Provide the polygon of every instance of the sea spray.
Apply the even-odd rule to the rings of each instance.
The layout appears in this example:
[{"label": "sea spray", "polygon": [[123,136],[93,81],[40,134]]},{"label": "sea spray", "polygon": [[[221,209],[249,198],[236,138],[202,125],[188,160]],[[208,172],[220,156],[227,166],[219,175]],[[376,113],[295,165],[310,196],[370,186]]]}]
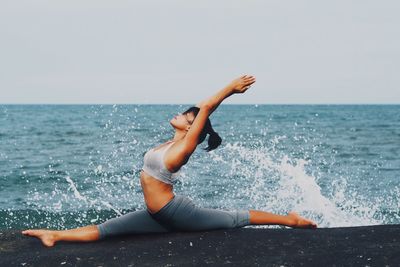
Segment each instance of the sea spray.
[{"label": "sea spray", "polygon": [[[91,200],[86,197],[82,196],[78,190],[77,189],[74,183],[70,177],[68,176],[66,176],[66,180],[70,183],[70,188],[73,190],[74,194],[74,195],[77,199],[82,200],[86,202],[91,206],[95,205],[98,201],[96,200]],[[120,211],[115,208],[109,203],[106,201],[100,200],[101,203],[106,207],[113,210],[117,214],[121,216],[122,215]]]},{"label": "sea spray", "polygon": [[[237,143],[233,144],[228,144],[225,148],[225,154],[232,158],[230,162],[226,160],[217,159],[218,162],[223,162],[231,165],[231,175],[235,173],[242,176],[242,180],[246,180],[248,185],[241,188],[250,199],[249,208],[284,214],[292,210],[296,211],[305,216],[316,221],[322,227],[333,227],[378,224],[383,222],[373,218],[373,214],[377,211],[378,207],[366,202],[362,205],[358,201],[356,209],[351,210],[347,208],[357,198],[353,195],[353,199],[347,199],[348,203],[343,203],[343,198],[339,206],[335,196],[331,199],[323,195],[321,188],[317,183],[315,177],[306,173],[305,168],[307,161],[303,159],[291,159],[286,155],[280,158],[277,151],[272,147],[263,147],[250,149]],[[335,191],[340,195],[344,196],[346,189],[346,185],[344,182],[340,188],[336,183]]]}]

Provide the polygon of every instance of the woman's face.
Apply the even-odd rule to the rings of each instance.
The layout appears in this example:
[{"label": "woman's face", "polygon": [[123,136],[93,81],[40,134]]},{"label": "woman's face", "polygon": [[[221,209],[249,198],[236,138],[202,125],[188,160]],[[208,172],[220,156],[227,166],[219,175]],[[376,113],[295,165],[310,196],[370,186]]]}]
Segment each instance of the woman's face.
[{"label": "woman's face", "polygon": [[193,113],[185,113],[187,114],[178,113],[178,115],[177,115],[170,120],[170,124],[176,129],[184,130],[188,130],[189,129],[191,124],[193,123],[194,119],[195,118]]}]

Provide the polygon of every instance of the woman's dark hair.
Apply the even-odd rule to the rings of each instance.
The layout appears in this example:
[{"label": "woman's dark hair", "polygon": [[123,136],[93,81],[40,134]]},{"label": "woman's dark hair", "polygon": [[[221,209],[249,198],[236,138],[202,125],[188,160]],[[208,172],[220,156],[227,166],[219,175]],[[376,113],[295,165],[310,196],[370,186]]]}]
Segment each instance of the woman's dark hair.
[{"label": "woman's dark hair", "polygon": [[[212,126],[210,121],[208,117],[205,125],[199,137],[198,144],[200,144],[204,141],[207,134],[209,134],[208,142],[208,146],[204,149],[208,152],[215,149],[221,144],[222,140],[220,136],[216,133],[212,127]],[[190,113],[194,114],[195,118],[200,110],[200,108],[196,107],[193,106],[182,113],[185,114]]]}]

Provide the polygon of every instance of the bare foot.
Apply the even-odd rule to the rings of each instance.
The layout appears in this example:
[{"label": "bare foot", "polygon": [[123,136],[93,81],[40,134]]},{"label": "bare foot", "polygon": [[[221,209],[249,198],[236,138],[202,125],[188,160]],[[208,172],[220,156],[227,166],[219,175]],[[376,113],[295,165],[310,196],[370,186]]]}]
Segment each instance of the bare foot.
[{"label": "bare foot", "polygon": [[317,228],[317,224],[310,220],[306,219],[302,217],[297,213],[293,211],[291,212],[289,212],[287,216],[294,221],[293,222],[293,226],[290,227],[299,228]]},{"label": "bare foot", "polygon": [[39,229],[41,230],[28,230],[22,231],[22,234],[29,236],[33,236],[39,238],[45,246],[50,247],[54,246],[56,240],[55,239],[55,235],[54,231],[50,230],[43,230]]}]

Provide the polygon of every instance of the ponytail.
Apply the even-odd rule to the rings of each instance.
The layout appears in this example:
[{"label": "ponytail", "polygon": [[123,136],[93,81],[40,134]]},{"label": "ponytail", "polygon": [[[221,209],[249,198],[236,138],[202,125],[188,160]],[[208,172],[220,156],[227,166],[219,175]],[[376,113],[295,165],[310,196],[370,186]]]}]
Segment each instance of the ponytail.
[{"label": "ponytail", "polygon": [[222,139],[221,138],[213,129],[210,124],[209,133],[208,131],[209,136],[208,141],[208,146],[204,149],[208,152],[215,149],[216,148],[222,143]]},{"label": "ponytail", "polygon": [[[222,142],[222,140],[218,133],[216,133],[212,127],[210,120],[208,118],[204,127],[199,137],[198,144],[202,143],[205,139],[207,134],[209,134],[208,142],[208,146],[203,149],[208,152],[217,148]],[[189,113],[193,113],[195,117],[196,117],[201,108],[196,107],[190,107],[190,108],[186,110],[183,114]]]}]

